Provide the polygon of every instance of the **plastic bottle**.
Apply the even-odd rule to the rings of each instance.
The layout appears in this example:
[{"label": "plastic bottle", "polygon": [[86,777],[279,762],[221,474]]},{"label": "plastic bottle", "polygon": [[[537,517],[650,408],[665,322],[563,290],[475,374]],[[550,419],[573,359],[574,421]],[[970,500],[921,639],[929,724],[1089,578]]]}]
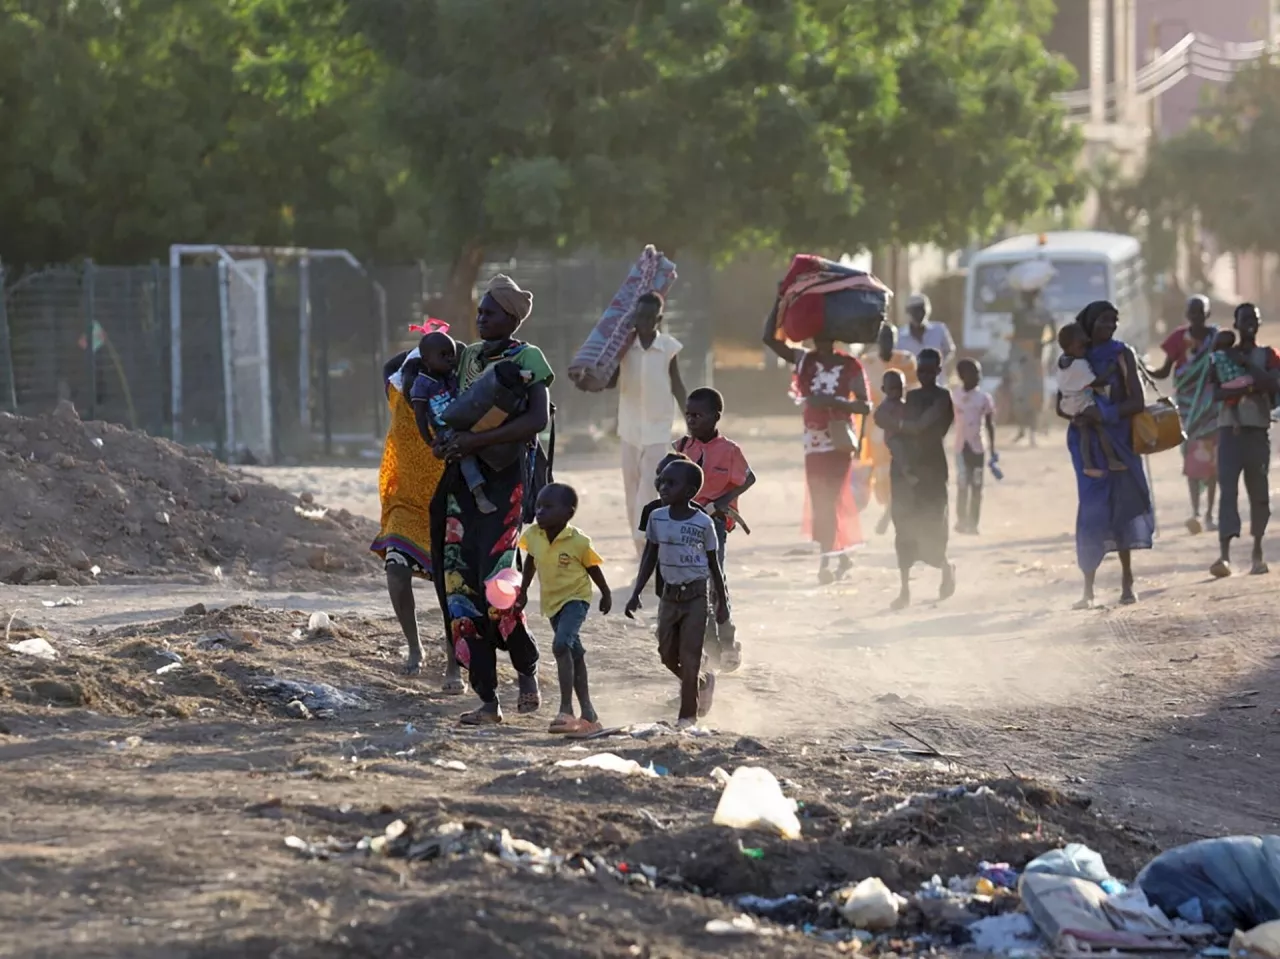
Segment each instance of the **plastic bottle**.
[{"label": "plastic bottle", "polygon": [[992,474],[997,481],[1003,480],[1004,474],[1002,470],[999,466],[999,457],[998,453],[993,452],[990,457],[989,462],[989,468]]}]

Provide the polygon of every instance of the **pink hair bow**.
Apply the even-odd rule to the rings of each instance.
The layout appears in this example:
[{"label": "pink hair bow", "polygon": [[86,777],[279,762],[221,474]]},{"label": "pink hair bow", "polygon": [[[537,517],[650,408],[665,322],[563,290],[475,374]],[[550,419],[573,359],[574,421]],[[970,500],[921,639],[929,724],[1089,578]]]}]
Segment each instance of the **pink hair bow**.
[{"label": "pink hair bow", "polygon": [[427,316],[421,324],[410,324],[409,327],[410,332],[417,332],[425,335],[436,332],[446,333],[450,327],[448,323],[442,320]]}]

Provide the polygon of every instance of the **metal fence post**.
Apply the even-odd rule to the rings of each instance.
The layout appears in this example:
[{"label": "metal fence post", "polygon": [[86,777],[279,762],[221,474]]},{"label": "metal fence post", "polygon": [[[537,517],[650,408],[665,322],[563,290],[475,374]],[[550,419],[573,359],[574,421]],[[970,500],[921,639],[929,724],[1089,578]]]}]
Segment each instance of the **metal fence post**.
[{"label": "metal fence post", "polygon": [[223,389],[223,404],[221,410],[221,428],[218,432],[217,443],[217,455],[220,460],[226,461],[230,451],[234,449],[235,425],[233,367],[233,359],[230,348],[229,274],[226,262],[219,258],[217,266],[217,281],[221,342]]},{"label": "metal fence post", "polygon": [[300,425],[304,434],[304,442],[310,443],[312,425],[311,420],[311,356],[312,320],[310,294],[310,258],[304,254],[298,261],[299,338],[298,395]]},{"label": "metal fence post", "polygon": [[0,370],[4,375],[3,389],[0,393],[0,401],[8,411],[16,414],[18,410],[15,379],[12,360],[12,352],[8,321],[6,284],[4,264],[0,263]]},{"label": "metal fence post", "polygon": [[182,319],[181,271],[181,252],[175,247],[170,247],[170,282],[169,286],[170,332],[170,411],[172,439],[176,442],[181,442],[183,433]]},{"label": "metal fence post", "polygon": [[330,327],[332,322],[331,311],[326,308],[323,322],[320,324],[319,331],[318,363],[320,378],[323,430],[323,446],[326,457],[332,456],[333,417],[332,413],[330,363]]},{"label": "metal fence post", "polygon": [[87,364],[88,420],[96,419],[98,383],[97,374],[97,359],[95,349],[95,267],[92,259],[86,259],[84,266],[84,272],[82,293],[85,349]]}]

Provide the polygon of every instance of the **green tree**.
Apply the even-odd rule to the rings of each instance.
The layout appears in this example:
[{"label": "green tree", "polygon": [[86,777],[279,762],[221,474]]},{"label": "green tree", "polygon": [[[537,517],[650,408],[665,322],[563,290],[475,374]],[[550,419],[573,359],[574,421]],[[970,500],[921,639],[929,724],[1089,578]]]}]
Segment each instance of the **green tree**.
[{"label": "green tree", "polygon": [[430,250],[452,261],[449,303],[455,312],[465,308],[485,255],[503,255],[522,243],[556,247],[657,242],[666,249],[722,256],[747,248],[844,250],[892,241],[964,242],[1001,219],[1016,219],[1076,195],[1073,168],[1079,141],[1049,97],[1070,84],[1070,69],[1039,42],[1051,5],[1040,0],[914,0],[894,4],[799,0],[653,2],[649,0],[443,0],[363,0],[349,3],[350,22],[388,62],[382,113],[406,153]]},{"label": "green tree", "polygon": [[387,155],[368,137],[376,131],[366,104],[380,64],[357,37],[341,31],[342,9],[319,0],[307,4],[285,0],[0,0],[0,223],[0,257],[12,264],[38,264],[91,256],[104,262],[135,262],[162,255],[171,242],[292,243],[377,247],[396,216],[387,193]]}]

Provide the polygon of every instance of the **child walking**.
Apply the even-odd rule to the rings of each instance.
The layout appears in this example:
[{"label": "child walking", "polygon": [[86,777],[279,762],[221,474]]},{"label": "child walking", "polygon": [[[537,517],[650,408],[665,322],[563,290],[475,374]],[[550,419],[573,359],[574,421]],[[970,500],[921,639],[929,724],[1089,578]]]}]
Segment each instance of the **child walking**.
[{"label": "child walking", "polygon": [[[585,738],[603,729],[590,699],[585,651],[579,634],[589,612],[593,583],[600,589],[600,612],[607,615],[612,607],[612,594],[603,574],[601,557],[594,551],[590,538],[570,523],[578,506],[578,495],[571,486],[554,482],[541,489],[535,504],[535,525],[524,531],[518,545],[526,553],[522,586],[514,607],[521,612],[528,603],[528,590],[536,574],[540,580],[542,612],[549,617],[554,632],[553,651],[557,666],[560,691],[560,709],[549,729],[551,733]],[[576,692],[582,718],[574,716],[573,699]]]},{"label": "child walking", "polygon": [[659,653],[664,666],[681,680],[681,697],[677,728],[688,728],[712,708],[716,675],[701,670],[708,612],[708,579],[717,592],[715,619],[720,625],[730,620],[728,597],[719,561],[719,546],[713,521],[691,502],[703,484],[703,471],[693,462],[677,461],[668,464],[658,479],[658,488],[663,505],[650,515],[646,533],[646,545],[633,593],[624,611],[629,619],[642,606],[641,595],[655,570],[660,569],[665,583],[659,605],[658,631]]},{"label": "child walking", "polygon": [[[692,502],[709,515],[715,527],[721,571],[727,580],[725,547],[728,533],[735,529],[738,498],[755,484],[756,479],[739,445],[720,433],[719,426],[724,410],[724,399],[717,390],[699,387],[689,394],[684,413],[688,434],[675,444],[676,451],[685,455],[702,470],[704,480]],[[722,624],[709,617],[707,625],[707,651],[713,663],[720,665],[727,672],[734,672],[741,665],[741,646],[736,640],[736,629],[731,620]],[[712,595],[710,604],[715,607],[715,599]]]},{"label": "child walking", "polygon": [[[425,334],[419,343],[420,365],[411,387],[409,397],[413,405],[420,433],[429,446],[433,444],[436,436],[451,432],[442,420],[442,414],[459,395],[459,383],[457,375],[458,344],[443,330]],[[484,488],[485,479],[475,455],[464,457],[460,463],[461,472],[480,512],[490,514],[498,510],[486,495]]]},{"label": "child walking", "polygon": [[[1066,417],[1078,417],[1092,411],[1096,414],[1098,393],[1103,387],[1112,370],[1094,371],[1086,357],[1089,343],[1083,327],[1076,323],[1068,323],[1059,330],[1058,342],[1063,354],[1058,361],[1057,384],[1061,398],[1060,409]],[[1128,468],[1117,457],[1109,437],[1097,422],[1089,423],[1081,421],[1079,425],[1081,430],[1081,448],[1083,472],[1087,477],[1098,478],[1106,475],[1106,471],[1097,467],[1094,461],[1092,435],[1098,438],[1108,470],[1116,472],[1124,471]]]},{"label": "child walking", "polygon": [[[956,368],[962,384],[952,390],[952,398],[956,422],[955,441],[957,480],[957,512],[956,533],[977,535],[981,512],[984,475],[988,451],[992,462],[996,461],[994,412],[995,408],[993,397],[980,387],[982,372],[980,364],[975,360],[966,358],[959,361]],[[984,425],[986,441],[984,446]]]},{"label": "child walking", "polygon": [[914,486],[919,481],[911,469],[909,443],[903,429],[906,417],[905,390],[905,378],[899,370],[889,370],[884,373],[881,386],[882,398],[873,415],[873,421],[883,434],[885,447],[888,451],[900,478],[909,485]]}]

